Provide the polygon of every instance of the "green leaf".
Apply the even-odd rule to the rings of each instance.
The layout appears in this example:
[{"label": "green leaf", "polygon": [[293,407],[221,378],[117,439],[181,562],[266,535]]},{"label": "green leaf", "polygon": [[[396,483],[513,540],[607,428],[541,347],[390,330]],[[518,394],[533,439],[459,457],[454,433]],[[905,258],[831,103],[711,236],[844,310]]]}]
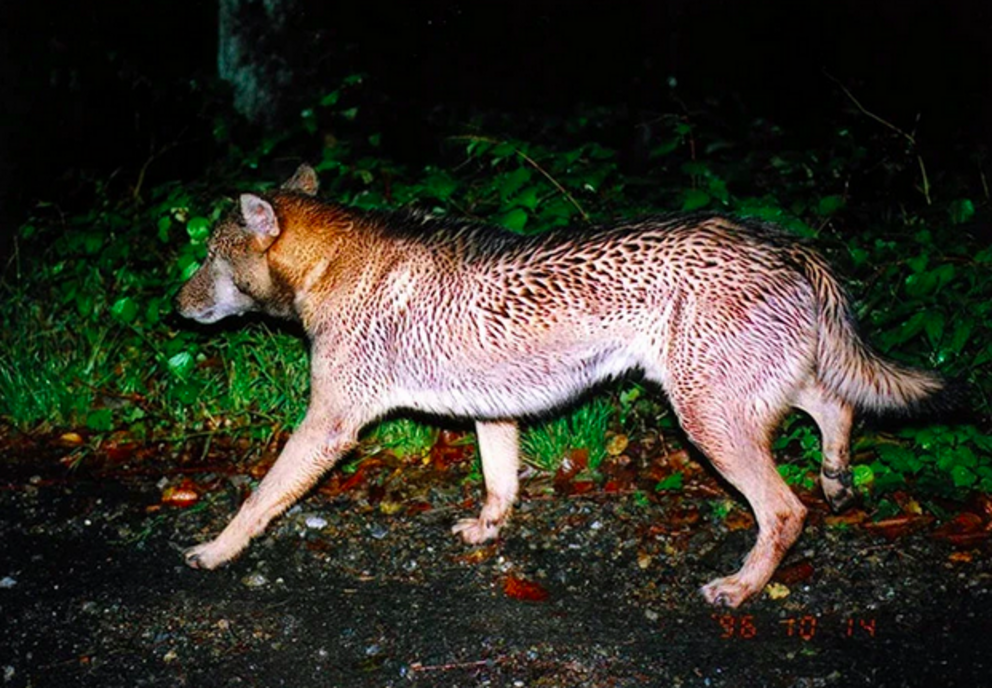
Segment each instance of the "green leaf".
[{"label": "green leaf", "polygon": [[158,220],[157,227],[158,231],[157,235],[159,240],[163,243],[169,243],[169,233],[172,223],[172,219],[168,216],[163,216]]},{"label": "green leaf", "polygon": [[79,315],[85,318],[90,316],[93,312],[95,300],[93,294],[86,292],[80,292],[75,295],[73,300],[76,306],[77,312]]},{"label": "green leaf", "polygon": [[520,208],[515,208],[504,214],[496,221],[501,225],[513,231],[521,231],[525,226],[528,220],[528,213],[524,210]]},{"label": "green leaf", "polygon": [[197,216],[189,219],[187,223],[186,229],[192,243],[197,244],[205,242],[209,238],[210,228],[210,224],[207,218],[201,216]]},{"label": "green leaf", "polygon": [[888,333],[888,341],[891,346],[899,346],[919,334],[924,328],[929,315],[924,311],[919,311],[892,333]]},{"label": "green leaf", "polygon": [[195,364],[195,360],[192,354],[188,351],[181,351],[168,359],[167,364],[170,371],[180,379],[184,379],[192,370]]},{"label": "green leaf", "polygon": [[117,300],[111,308],[111,313],[120,320],[127,324],[133,322],[137,315],[138,311],[138,306],[134,299],[130,297],[124,297]]},{"label": "green leaf", "polygon": [[972,364],[976,368],[992,360],[992,344],[990,344],[977,354]]},{"label": "green leaf", "polygon": [[972,449],[966,446],[959,446],[954,453],[954,461],[955,465],[970,468],[975,468],[978,464],[978,459]]},{"label": "green leaf", "polygon": [[944,332],[945,318],[942,312],[938,311],[930,311],[928,317],[925,322],[924,331],[931,346],[935,349],[939,346]]},{"label": "green leaf", "polygon": [[183,266],[185,267],[181,267],[181,271],[180,276],[182,281],[187,281],[194,275],[201,265],[198,261],[192,259]]},{"label": "green leaf", "polygon": [[537,186],[532,185],[525,188],[511,200],[512,205],[519,206],[531,210],[536,209],[540,201],[539,194],[539,190]]},{"label": "green leaf", "polygon": [[705,207],[711,202],[711,197],[708,193],[700,189],[688,189],[683,192],[683,196],[682,211],[690,211]]},{"label": "green leaf", "polygon": [[161,318],[161,308],[164,303],[168,308],[168,302],[163,299],[152,299],[148,304],[145,314],[145,321],[148,325],[153,326],[159,322]]},{"label": "green leaf", "polygon": [[952,201],[949,205],[948,210],[952,223],[957,224],[961,224],[971,220],[975,213],[974,205],[970,199],[965,198]]},{"label": "green leaf", "polygon": [[678,147],[683,140],[681,136],[676,136],[666,140],[651,150],[649,154],[649,159],[654,159],[668,155]]},{"label": "green leaf", "polygon": [[852,248],[849,253],[855,266],[861,266],[867,261],[870,255],[867,250],[860,248]]},{"label": "green leaf", "polygon": [[730,196],[726,182],[722,179],[714,177],[708,182],[708,190],[711,196],[715,198],[725,205],[729,202]]},{"label": "green leaf", "polygon": [[320,107],[329,107],[335,105],[338,101],[340,97],[340,90],[334,90],[323,96],[319,102]]},{"label": "green leaf", "polygon": [[498,160],[502,159],[514,154],[517,151],[514,145],[508,142],[501,142],[494,147],[490,152],[490,155],[494,158]]},{"label": "green leaf", "polygon": [[102,432],[110,431],[113,427],[113,413],[111,409],[106,408],[92,410],[87,414],[86,421],[86,425],[91,431]]},{"label": "green leaf", "polygon": [[681,171],[686,174],[692,177],[697,177],[708,178],[712,176],[712,173],[708,164],[700,161],[687,161],[681,165]]},{"label": "green leaf", "polygon": [[891,469],[900,473],[914,473],[919,470],[920,464],[914,452],[901,445],[895,444],[883,444],[878,447],[878,454],[882,461]]},{"label": "green leaf", "polygon": [[977,481],[977,477],[972,470],[964,466],[958,465],[953,468],[951,472],[951,477],[955,486],[959,488],[964,487],[971,487]]},{"label": "green leaf", "polygon": [[816,213],[822,216],[828,216],[832,215],[843,208],[846,202],[842,195],[831,195],[820,198],[816,208]]},{"label": "green leaf", "polygon": [[853,466],[852,470],[853,476],[853,483],[855,487],[862,488],[870,487],[874,481],[874,472],[870,466],[862,464]]},{"label": "green leaf", "polygon": [[200,388],[194,384],[184,382],[174,385],[171,391],[175,398],[183,405],[188,406],[195,404],[199,400],[201,392]]},{"label": "green leaf", "polygon": [[933,270],[936,283],[934,291],[938,291],[949,282],[953,280],[956,274],[956,269],[954,265],[950,263],[944,263]]},{"label": "green leaf", "polygon": [[928,265],[929,257],[927,254],[921,254],[907,259],[906,258],[906,263],[914,273],[919,273],[924,271]]},{"label": "green leaf", "polygon": [[680,471],[676,471],[658,483],[655,488],[656,491],[677,491],[682,489],[683,485],[683,473]]},{"label": "green leaf", "polygon": [[315,134],[318,128],[317,125],[316,114],[312,108],[306,108],[301,113],[301,117],[304,129],[310,134]]},{"label": "green leaf", "polygon": [[974,322],[965,315],[957,324],[947,344],[947,349],[956,354],[960,354],[968,341],[974,326]]},{"label": "green leaf", "polygon": [[527,168],[521,167],[504,176],[500,185],[500,196],[504,201],[518,191],[532,176],[532,171]]},{"label": "green leaf", "polygon": [[436,171],[429,175],[424,183],[424,191],[436,198],[443,201],[448,200],[458,187],[458,182],[446,172],[442,171]]}]

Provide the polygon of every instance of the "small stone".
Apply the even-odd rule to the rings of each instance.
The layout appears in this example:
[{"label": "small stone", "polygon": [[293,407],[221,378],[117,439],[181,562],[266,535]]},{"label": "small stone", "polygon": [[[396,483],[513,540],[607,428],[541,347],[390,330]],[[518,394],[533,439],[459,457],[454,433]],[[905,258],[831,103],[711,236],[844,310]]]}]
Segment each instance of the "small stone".
[{"label": "small stone", "polygon": [[12,576],[6,576],[0,580],[0,589],[9,589],[14,587],[18,583]]},{"label": "small stone", "polygon": [[306,517],[305,522],[306,527],[310,529],[319,530],[325,528],[328,524],[327,519],[318,515],[310,515]]},{"label": "small stone", "polygon": [[244,577],[241,581],[244,586],[251,588],[259,588],[268,584],[268,579],[262,574],[258,572],[254,572]]}]

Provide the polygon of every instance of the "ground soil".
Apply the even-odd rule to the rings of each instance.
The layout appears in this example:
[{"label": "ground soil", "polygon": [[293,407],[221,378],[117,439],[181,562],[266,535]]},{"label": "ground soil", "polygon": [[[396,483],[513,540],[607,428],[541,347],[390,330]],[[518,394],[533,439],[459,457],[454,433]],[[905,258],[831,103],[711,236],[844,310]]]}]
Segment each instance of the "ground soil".
[{"label": "ground soil", "polygon": [[[0,665],[4,686],[932,686],[991,686],[992,548],[979,529],[948,538],[948,526],[923,518],[905,518],[888,528],[866,527],[859,518],[831,519],[815,492],[802,497],[812,507],[808,525],[771,587],[738,610],[710,609],[697,592],[701,583],[734,570],[755,537],[748,511],[705,473],[689,477],[682,491],[645,497],[630,490],[568,489],[539,478],[528,479],[518,510],[499,543],[470,548],[449,534],[451,523],[477,510],[481,485],[464,479],[468,467],[385,466],[390,478],[356,490],[341,476],[278,520],[239,560],[219,571],[191,570],[182,563],[181,549],[218,533],[246,493],[249,476],[238,470],[193,469],[133,456],[111,465],[88,459],[72,470],[59,461],[66,452],[50,442],[36,452],[11,452],[0,487]],[[184,482],[199,491],[186,505],[167,490]]]}]

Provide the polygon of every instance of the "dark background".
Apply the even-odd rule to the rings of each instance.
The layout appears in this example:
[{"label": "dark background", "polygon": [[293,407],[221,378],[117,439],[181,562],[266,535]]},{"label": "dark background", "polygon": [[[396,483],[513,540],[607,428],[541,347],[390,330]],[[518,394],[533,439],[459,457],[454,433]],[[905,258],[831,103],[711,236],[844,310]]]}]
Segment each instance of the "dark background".
[{"label": "dark background", "polygon": [[[992,6],[988,1],[858,0],[745,2],[724,0],[588,3],[541,0],[493,2],[337,2],[298,0],[292,45],[285,46],[295,77],[286,97],[292,111],[335,86],[339,77],[362,70],[391,100],[379,113],[387,154],[414,159],[436,145],[430,123],[438,111],[456,119],[487,108],[524,116],[566,114],[580,103],[618,109],[629,117],[631,138],[640,123],[683,102],[698,104],[719,99],[728,128],[749,126],[759,116],[783,126],[800,146],[817,141],[851,103],[827,73],[848,87],[866,107],[918,138],[919,148],[932,167],[982,164],[989,139]],[[0,210],[7,230],[40,201],[84,205],[92,198],[93,179],[125,187],[152,153],[169,147],[149,170],[149,182],[192,177],[217,154],[209,135],[211,118],[229,108],[230,94],[217,79],[217,3],[146,0],[139,2],[6,2],[0,3]],[[239,136],[259,134],[247,127]]]}]

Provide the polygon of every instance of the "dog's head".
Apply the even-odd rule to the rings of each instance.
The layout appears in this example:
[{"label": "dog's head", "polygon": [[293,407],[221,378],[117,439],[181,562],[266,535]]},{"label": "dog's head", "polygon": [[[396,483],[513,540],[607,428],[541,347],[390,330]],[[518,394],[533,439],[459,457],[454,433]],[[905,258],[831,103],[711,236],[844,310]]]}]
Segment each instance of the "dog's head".
[{"label": "dog's head", "polygon": [[268,254],[283,232],[274,202],[281,196],[315,196],[318,186],[316,174],[308,165],[301,165],[293,177],[281,187],[281,193],[269,199],[253,194],[242,194],[236,208],[214,228],[208,242],[208,252],[206,260],[181,289],[176,300],[177,310],[182,316],[204,323],[213,323],[227,316],[259,311],[282,317],[292,316],[294,290],[278,272],[272,270]]}]

